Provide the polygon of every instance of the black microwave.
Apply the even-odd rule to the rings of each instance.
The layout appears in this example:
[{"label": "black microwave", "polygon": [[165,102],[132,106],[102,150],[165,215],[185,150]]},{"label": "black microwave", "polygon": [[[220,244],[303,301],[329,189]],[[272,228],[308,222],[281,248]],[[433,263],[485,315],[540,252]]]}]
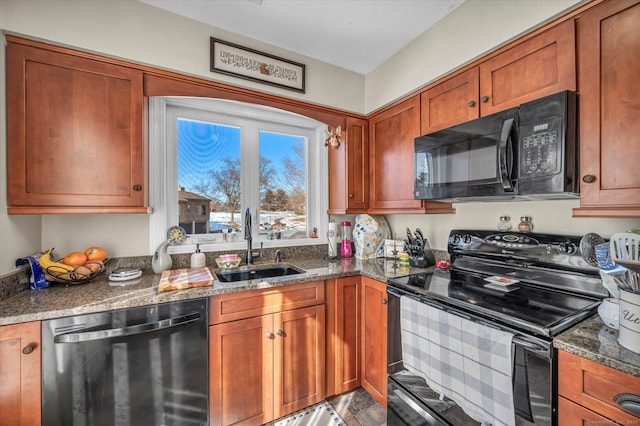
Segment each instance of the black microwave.
[{"label": "black microwave", "polygon": [[524,200],[577,198],[579,194],[578,169],[577,104],[576,93],[569,91],[563,91],[516,107],[416,138],[414,143],[415,151],[414,177],[415,199],[438,200],[457,202],[519,199]]}]

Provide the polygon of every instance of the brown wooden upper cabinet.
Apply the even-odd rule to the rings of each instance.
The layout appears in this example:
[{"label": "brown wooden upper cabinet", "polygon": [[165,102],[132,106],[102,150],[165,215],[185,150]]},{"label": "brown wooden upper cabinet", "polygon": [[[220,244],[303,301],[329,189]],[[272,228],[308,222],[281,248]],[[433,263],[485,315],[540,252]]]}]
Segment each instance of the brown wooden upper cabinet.
[{"label": "brown wooden upper cabinet", "polygon": [[369,137],[368,120],[352,117],[347,117],[342,145],[336,149],[329,149],[329,214],[341,214],[366,213],[369,206]]},{"label": "brown wooden upper cabinet", "polygon": [[574,209],[573,216],[640,217],[640,168],[637,163],[640,158],[640,33],[640,2],[636,0],[618,0],[605,2],[588,10],[577,18],[578,64],[580,126],[580,161],[581,187],[580,208]]},{"label": "brown wooden upper cabinet", "polygon": [[576,90],[575,32],[573,20],[568,20],[560,24],[504,50],[421,93],[421,112],[420,133],[425,134],[468,121],[522,104],[522,103],[564,90]]},{"label": "brown wooden upper cabinet", "polygon": [[146,155],[143,138],[143,71],[75,55],[63,51],[49,50],[17,42],[14,38],[7,36],[7,44],[8,214],[86,213],[116,212],[123,213],[147,213],[147,184]]},{"label": "brown wooden upper cabinet", "polygon": [[370,147],[370,213],[452,213],[451,204],[434,202],[426,202],[414,199],[414,138],[420,135],[420,96],[417,95],[379,113],[371,118],[369,122]]}]

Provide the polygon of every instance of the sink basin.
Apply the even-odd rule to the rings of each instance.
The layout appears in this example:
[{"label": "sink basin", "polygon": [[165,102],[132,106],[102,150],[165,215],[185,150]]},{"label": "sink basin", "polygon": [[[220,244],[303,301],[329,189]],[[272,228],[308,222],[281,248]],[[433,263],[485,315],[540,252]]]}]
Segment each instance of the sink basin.
[{"label": "sink basin", "polygon": [[250,280],[276,277],[299,274],[303,273],[306,271],[290,266],[292,265],[279,265],[275,266],[259,267],[250,269],[227,271],[219,270],[215,273],[220,282],[232,282]]}]

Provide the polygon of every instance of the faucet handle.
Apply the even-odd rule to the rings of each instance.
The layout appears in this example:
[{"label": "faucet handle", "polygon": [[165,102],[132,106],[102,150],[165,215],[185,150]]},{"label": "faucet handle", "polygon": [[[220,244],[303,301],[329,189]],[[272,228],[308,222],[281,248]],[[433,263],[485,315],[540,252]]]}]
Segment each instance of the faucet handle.
[{"label": "faucet handle", "polygon": [[281,261],[281,249],[280,251],[279,249],[275,251],[275,261],[276,263],[280,263]]}]

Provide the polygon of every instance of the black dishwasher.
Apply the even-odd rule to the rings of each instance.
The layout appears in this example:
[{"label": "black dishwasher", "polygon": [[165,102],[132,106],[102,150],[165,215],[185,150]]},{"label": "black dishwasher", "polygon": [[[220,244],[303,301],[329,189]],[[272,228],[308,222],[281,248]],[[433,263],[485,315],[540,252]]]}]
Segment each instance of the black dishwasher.
[{"label": "black dishwasher", "polygon": [[208,421],[208,327],[206,298],[188,301],[167,303],[49,320],[42,323],[42,345],[43,387],[42,422],[43,426],[128,425],[206,425]]}]

